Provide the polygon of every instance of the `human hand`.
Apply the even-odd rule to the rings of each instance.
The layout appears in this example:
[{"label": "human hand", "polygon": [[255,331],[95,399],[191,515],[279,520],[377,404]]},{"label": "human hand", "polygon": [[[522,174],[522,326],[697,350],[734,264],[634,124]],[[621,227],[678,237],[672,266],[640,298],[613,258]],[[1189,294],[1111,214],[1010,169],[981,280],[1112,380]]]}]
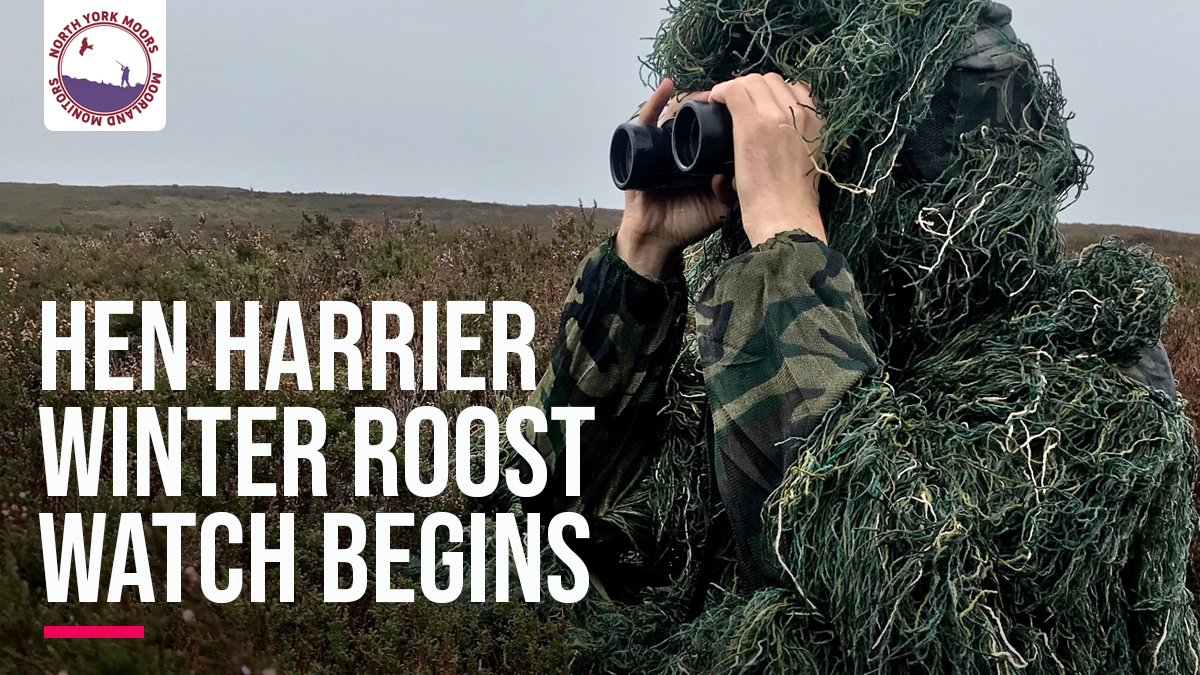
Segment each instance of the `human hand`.
[{"label": "human hand", "polygon": [[709,100],[726,105],[733,121],[734,157],[737,196],[741,206],[743,225],[751,245],[757,246],[780,232],[801,229],[823,241],[826,235],[819,210],[817,189],[819,178],[814,159],[820,151],[816,141],[824,123],[816,116],[809,86],[803,83],[789,84],[776,72],[765,75],[751,74],[718,84],[711,92]]},{"label": "human hand", "polygon": [[[658,278],[684,248],[703,239],[717,229],[733,194],[728,177],[716,176],[707,188],[642,190],[626,190],[624,216],[614,242],[614,252],[635,271],[644,276]],[[638,113],[638,123],[652,127],[672,117],[685,100],[708,100],[708,92],[673,97],[673,82],[666,78]]]}]

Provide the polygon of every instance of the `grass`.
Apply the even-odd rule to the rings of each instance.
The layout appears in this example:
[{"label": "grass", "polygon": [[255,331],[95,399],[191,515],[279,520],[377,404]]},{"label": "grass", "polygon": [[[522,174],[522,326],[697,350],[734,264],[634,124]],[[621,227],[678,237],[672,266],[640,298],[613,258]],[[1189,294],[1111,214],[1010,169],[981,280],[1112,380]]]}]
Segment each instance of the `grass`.
[{"label": "grass", "polygon": [[[354,406],[380,405],[402,413],[421,405],[440,406],[450,414],[472,404],[502,408],[524,398],[523,392],[303,392],[290,388],[275,392],[210,392],[213,300],[261,300],[268,309],[280,300],[297,300],[312,314],[321,300],[348,300],[368,308],[372,300],[521,300],[533,306],[537,320],[536,353],[541,364],[554,337],[560,304],[577,261],[619,218],[613,211],[491,205],[355,195],[276,195],[221,188],[77,188],[0,184],[0,221],[12,225],[1,237],[0,298],[0,561],[0,675],[20,673],[255,673],[562,673],[570,659],[561,626],[545,623],[529,608],[501,605],[486,617],[461,605],[377,605],[370,587],[362,602],[327,606],[313,590],[322,584],[321,517],[328,510],[371,516],[378,511],[463,512],[462,500],[449,494],[430,502],[409,496],[353,498],[352,444],[347,422]],[[218,498],[199,495],[198,436],[184,434],[184,497],[118,498],[47,497],[36,408],[63,406],[307,405],[322,409],[330,423],[326,450],[330,497],[233,498],[237,471],[231,452],[220,458]],[[230,604],[210,604],[194,583],[185,583],[183,603],[138,604],[129,592],[120,603],[45,603],[38,512],[232,512],[247,522],[249,512],[296,512],[297,590],[294,605],[248,603],[248,592]],[[186,392],[43,392],[40,388],[40,301],[48,299],[186,300],[189,304],[189,386]],[[1102,226],[1064,226],[1064,236],[1074,250],[1113,232],[1155,246],[1172,270],[1181,300],[1164,337],[1183,395],[1200,402],[1200,237]],[[53,642],[42,639],[39,627],[50,624],[145,624],[146,640]],[[161,598],[166,542],[153,529],[148,532],[149,553]],[[221,566],[249,567],[248,547],[221,549]],[[199,549],[194,528],[185,536],[183,568],[196,568]],[[280,479],[279,453],[259,465],[258,480]],[[139,375],[135,338],[131,357],[113,364],[116,375]],[[487,374],[489,363],[483,358],[464,362],[465,373]],[[137,337],[140,318],[134,316],[117,327]],[[278,442],[281,430],[265,425],[264,441]],[[268,599],[275,592],[276,574],[268,571]],[[1200,580],[1199,548],[1191,566]],[[109,527],[107,548],[111,550],[117,532]],[[401,538],[394,545],[420,547]]]}]

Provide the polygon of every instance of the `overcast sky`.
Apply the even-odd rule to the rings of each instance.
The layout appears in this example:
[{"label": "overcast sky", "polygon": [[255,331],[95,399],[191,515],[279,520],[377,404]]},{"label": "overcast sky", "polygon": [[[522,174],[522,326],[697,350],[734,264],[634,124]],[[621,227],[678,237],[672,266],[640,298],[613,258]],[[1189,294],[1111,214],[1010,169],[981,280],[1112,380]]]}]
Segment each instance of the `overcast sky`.
[{"label": "overcast sky", "polygon": [[[166,129],[159,132],[97,133],[48,132],[42,124],[43,4],[35,0],[5,1],[0,38],[0,180],[76,184],[189,184],[234,186],[268,190],[350,192],[431,196],[511,203],[571,204],[581,199],[619,208],[622,199],[608,177],[606,150],[611,131],[647,96],[638,63],[662,17],[664,0],[360,0],[347,2],[214,0],[168,3],[166,40],[169,88]],[[1072,135],[1096,152],[1096,170],[1085,197],[1062,216],[1064,220],[1129,224],[1200,232],[1195,208],[1200,148],[1200,66],[1193,47],[1200,20],[1200,4],[1191,0],[1011,0],[1015,28],[1042,60],[1057,65],[1075,119]]]}]

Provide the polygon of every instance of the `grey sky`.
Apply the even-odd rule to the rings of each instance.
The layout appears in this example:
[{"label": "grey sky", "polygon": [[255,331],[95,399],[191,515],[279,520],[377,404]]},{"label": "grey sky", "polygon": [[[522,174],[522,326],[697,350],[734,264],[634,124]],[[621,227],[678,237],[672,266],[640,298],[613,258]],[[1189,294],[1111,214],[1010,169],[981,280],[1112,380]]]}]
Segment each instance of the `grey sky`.
[{"label": "grey sky", "polygon": [[[192,184],[237,186],[268,190],[351,192],[431,196],[511,203],[574,203],[577,199],[617,208],[623,203],[607,174],[606,150],[611,131],[647,95],[636,58],[648,52],[665,0],[480,0],[315,2],[311,0],[170,2],[167,9],[168,103],[166,129],[160,132],[96,133],[47,132],[42,123],[42,1],[5,2],[0,32],[0,181],[53,182],[68,184]],[[1010,0],[1016,29],[1043,61],[1057,65],[1075,119],[1073,137],[1095,150],[1097,168],[1085,197],[1062,216],[1064,220],[1129,224],[1200,232],[1196,211],[1200,65],[1190,50],[1200,23],[1200,3],[1182,0]]]}]

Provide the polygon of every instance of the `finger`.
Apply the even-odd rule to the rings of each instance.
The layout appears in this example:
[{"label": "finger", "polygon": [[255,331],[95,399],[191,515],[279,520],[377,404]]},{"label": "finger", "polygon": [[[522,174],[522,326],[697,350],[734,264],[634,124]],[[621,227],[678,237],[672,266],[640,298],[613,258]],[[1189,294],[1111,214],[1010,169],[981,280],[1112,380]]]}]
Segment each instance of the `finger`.
[{"label": "finger", "polygon": [[811,85],[802,81],[797,81],[789,84],[789,87],[793,90],[793,94],[798,102],[811,108],[815,108],[815,103],[813,99]]},{"label": "finger", "polygon": [[815,101],[812,95],[812,90],[810,85],[805,82],[799,81],[789,84],[797,98],[798,104],[806,109],[810,113],[808,126],[811,134],[814,138],[809,138],[810,141],[814,140],[815,136],[819,134],[824,125],[824,119],[818,114]]},{"label": "finger", "polygon": [[741,110],[753,108],[754,101],[746,90],[740,78],[736,80],[732,80],[718,84],[711,90],[709,101],[722,104],[729,108],[731,114],[737,114]]},{"label": "finger", "polygon": [[800,103],[798,95],[799,92],[787,83],[779,73],[770,73],[764,76],[764,82],[769,90],[774,101],[784,110],[792,110]]},{"label": "finger", "polygon": [[803,82],[795,82],[789,84],[793,91],[796,97],[797,103],[808,110],[811,114],[811,120],[816,122],[816,129],[819,130],[824,124],[823,119],[818,115],[815,100],[813,99],[811,86],[807,83]]},{"label": "finger", "polygon": [[757,108],[762,109],[766,106],[774,106],[774,98],[763,76],[759,74],[750,74],[739,79],[750,98],[754,103]]},{"label": "finger", "polygon": [[[815,108],[811,96],[811,91],[806,84],[788,84],[779,74],[768,74],[765,78],[771,90],[775,100],[785,113],[784,119],[786,124],[810,134],[815,118]],[[807,141],[813,140],[805,137]]]},{"label": "finger", "polygon": [[669,78],[664,78],[658,87],[647,102],[643,104],[638,113],[638,123],[647,126],[655,125],[660,117],[672,94],[674,88],[673,83]]},{"label": "finger", "polygon": [[690,101],[705,102],[709,101],[709,91],[702,92],[693,92],[676,96],[672,98],[663,113],[659,121],[660,126],[676,115],[680,107],[685,103]]},{"label": "finger", "polygon": [[676,95],[671,98],[660,116],[658,120],[658,125],[660,126],[675,115],[678,109],[682,104],[684,97],[681,95]]}]

